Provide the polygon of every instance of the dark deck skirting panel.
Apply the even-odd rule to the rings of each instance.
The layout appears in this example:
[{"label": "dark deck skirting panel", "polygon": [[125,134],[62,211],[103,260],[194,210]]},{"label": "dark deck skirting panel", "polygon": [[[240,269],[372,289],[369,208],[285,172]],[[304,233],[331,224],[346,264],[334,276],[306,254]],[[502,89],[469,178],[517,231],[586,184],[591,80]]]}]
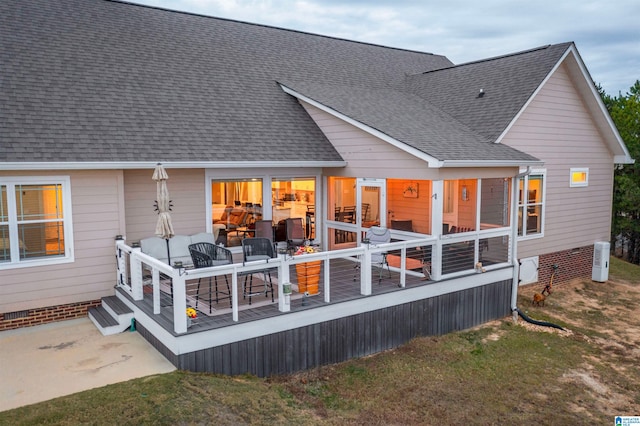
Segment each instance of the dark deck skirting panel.
[{"label": "dark deck skirting panel", "polygon": [[169,351],[143,328],[137,330],[170,361],[179,369],[228,375],[253,374],[260,377],[290,373],[372,354],[397,347],[416,337],[438,335],[469,328],[510,314],[511,279],[483,286],[334,320],[176,356]]}]

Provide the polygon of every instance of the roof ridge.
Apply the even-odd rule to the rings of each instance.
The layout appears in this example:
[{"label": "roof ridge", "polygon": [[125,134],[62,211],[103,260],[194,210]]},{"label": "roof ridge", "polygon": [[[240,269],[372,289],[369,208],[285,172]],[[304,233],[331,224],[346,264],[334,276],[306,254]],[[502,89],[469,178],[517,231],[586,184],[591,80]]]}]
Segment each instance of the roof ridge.
[{"label": "roof ridge", "polygon": [[103,0],[109,2],[116,3],[145,8],[154,9],[161,11],[181,14],[236,23],[278,30],[313,36],[359,44],[382,48],[415,53],[426,55],[446,57],[445,55],[404,48],[389,46],[373,43],[332,36],[287,28],[279,27],[272,25],[262,24],[234,19],[215,16],[192,12],[166,8],[158,6],[147,5],[124,0]]},{"label": "roof ridge", "polygon": [[503,59],[505,58],[518,56],[530,53],[547,49],[555,46],[566,45],[570,45],[574,42],[563,42],[565,43],[549,44],[545,45],[534,48],[506,54],[496,56],[472,61],[467,62],[459,64],[455,64],[451,66],[427,71],[421,73],[421,75],[435,72],[457,68],[465,66],[493,61]]}]

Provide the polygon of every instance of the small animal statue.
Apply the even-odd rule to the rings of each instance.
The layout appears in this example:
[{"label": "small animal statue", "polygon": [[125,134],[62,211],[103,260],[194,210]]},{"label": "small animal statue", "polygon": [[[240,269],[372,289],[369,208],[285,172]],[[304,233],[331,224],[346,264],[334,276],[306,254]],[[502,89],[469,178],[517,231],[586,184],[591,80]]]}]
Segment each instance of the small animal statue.
[{"label": "small animal statue", "polygon": [[487,270],[483,267],[482,262],[477,262],[475,266],[475,268],[476,272],[481,273],[487,272],[485,271]]},{"label": "small animal statue", "polygon": [[544,306],[545,301],[546,297],[544,294],[539,293],[535,293],[533,296],[532,305],[543,306]]}]

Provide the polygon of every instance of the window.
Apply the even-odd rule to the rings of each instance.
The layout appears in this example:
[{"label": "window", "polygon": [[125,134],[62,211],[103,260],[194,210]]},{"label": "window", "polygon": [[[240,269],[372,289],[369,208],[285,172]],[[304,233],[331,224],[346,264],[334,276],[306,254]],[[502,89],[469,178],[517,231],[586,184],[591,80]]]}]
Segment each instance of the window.
[{"label": "window", "polygon": [[510,178],[485,178],[481,180],[481,189],[480,230],[509,226],[510,222],[509,218],[510,206]]},{"label": "window", "polygon": [[519,184],[518,211],[518,235],[522,237],[531,236],[542,236],[544,219],[544,172],[537,172],[524,177],[520,179]]},{"label": "window", "polygon": [[295,178],[274,178],[271,185],[272,201],[272,218],[274,223],[289,218],[302,218],[306,223],[310,222],[310,217],[315,215],[315,198],[316,194],[315,181],[315,177],[299,177]]},{"label": "window", "polygon": [[588,186],[588,178],[589,168],[570,168],[570,187],[584,187]]},{"label": "window", "polygon": [[43,260],[52,261],[67,260],[71,258],[71,250],[67,242],[71,241],[70,199],[68,178],[21,178],[0,178],[0,267],[33,264],[41,265]]}]

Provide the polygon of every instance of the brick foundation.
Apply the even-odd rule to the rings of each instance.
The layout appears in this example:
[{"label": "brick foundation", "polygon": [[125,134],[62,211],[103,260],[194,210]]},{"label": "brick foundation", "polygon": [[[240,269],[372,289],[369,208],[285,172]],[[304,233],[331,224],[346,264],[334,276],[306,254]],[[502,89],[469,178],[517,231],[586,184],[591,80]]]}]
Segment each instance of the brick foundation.
[{"label": "brick foundation", "polygon": [[88,309],[101,304],[101,300],[91,301],[32,309],[19,312],[5,313],[0,313],[0,331],[32,326],[44,324],[59,321],[79,318],[87,316]]},{"label": "brick foundation", "polygon": [[554,277],[554,284],[565,283],[577,278],[591,278],[592,274],[593,252],[593,245],[541,255],[539,257],[538,283],[547,285],[553,272],[553,265],[558,265],[557,271]]}]

